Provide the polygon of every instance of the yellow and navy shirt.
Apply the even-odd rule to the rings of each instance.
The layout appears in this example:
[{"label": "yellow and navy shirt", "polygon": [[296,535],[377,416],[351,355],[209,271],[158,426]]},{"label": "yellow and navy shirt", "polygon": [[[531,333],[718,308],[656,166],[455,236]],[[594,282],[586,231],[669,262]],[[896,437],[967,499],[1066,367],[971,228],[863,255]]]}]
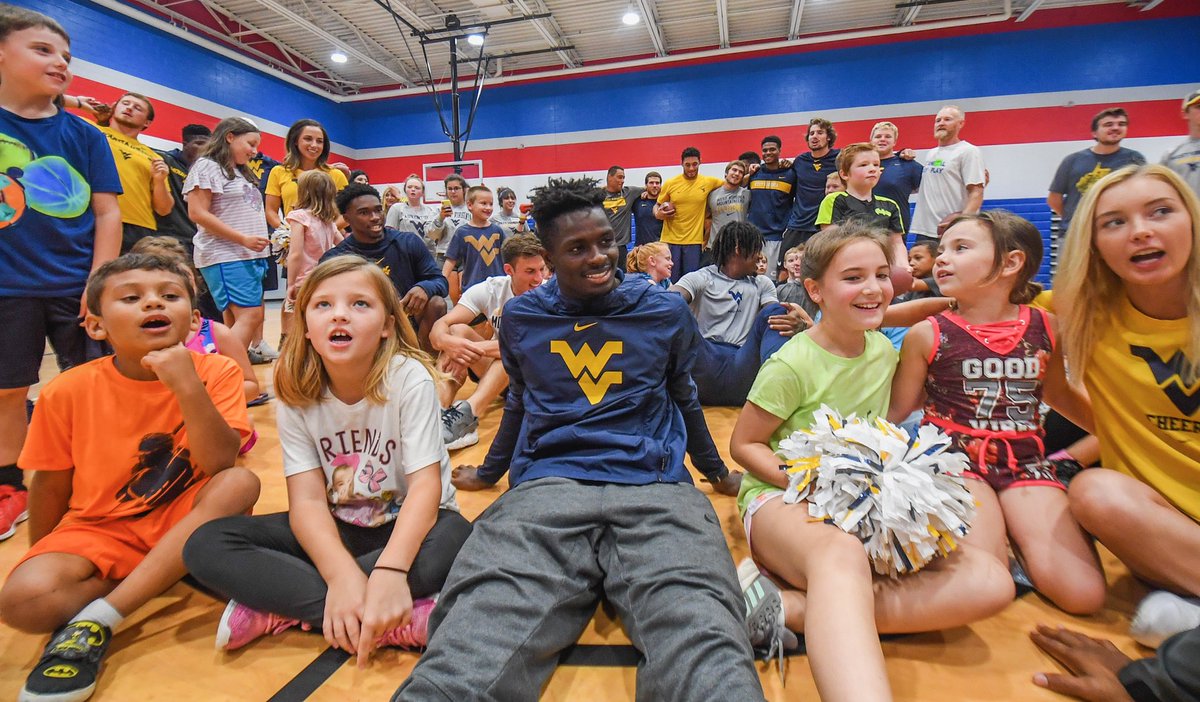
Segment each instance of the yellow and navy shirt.
[{"label": "yellow and navy shirt", "polygon": [[1085,370],[1084,383],[1091,398],[1096,430],[1101,442],[1101,462],[1104,467],[1121,471],[1151,486],[1185,514],[1200,522],[1200,374],[1200,359],[1186,357],[1184,350],[1190,339],[1189,319],[1161,320],[1144,315],[1125,299],[1094,347]]},{"label": "yellow and navy shirt", "polygon": [[891,232],[903,234],[904,230],[899,205],[890,199],[882,196],[874,196],[868,201],[861,200],[845,191],[828,194],[821,203],[815,222],[817,226],[828,224],[840,224],[852,217],[856,217],[872,226],[881,228]]},{"label": "yellow and navy shirt", "polygon": [[508,468],[511,487],[528,480],[550,477],[635,485],[659,482],[691,483],[684,461],[685,449],[700,472],[716,480],[727,472],[707,428],[690,373],[699,353],[700,336],[695,320],[680,296],[659,289],[640,277],[630,276],[606,295],[583,301],[562,296],[556,279],[511,300],[504,309],[505,322],[499,332],[501,358],[510,380],[505,410],[499,430],[479,475],[492,483]]},{"label": "yellow and navy shirt", "polygon": [[98,126],[99,131],[104,134],[109,144],[122,186],[123,192],[117,197],[123,223],[131,224],[157,231],[157,223],[152,201],[152,162],[162,159],[152,148],[109,127]]},{"label": "yellow and navy shirt", "polygon": [[747,220],[762,232],[765,240],[781,240],[791,211],[795,195],[796,173],[792,167],[773,170],[762,167],[750,177],[748,184],[751,194],[751,199],[747,214]]}]

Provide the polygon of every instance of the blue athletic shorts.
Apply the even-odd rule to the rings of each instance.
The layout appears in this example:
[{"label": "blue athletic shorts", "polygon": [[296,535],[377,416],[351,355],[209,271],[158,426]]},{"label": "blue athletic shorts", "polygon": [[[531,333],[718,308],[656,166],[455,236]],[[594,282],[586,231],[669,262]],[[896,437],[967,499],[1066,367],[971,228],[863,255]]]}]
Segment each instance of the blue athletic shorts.
[{"label": "blue athletic shorts", "polygon": [[231,305],[246,308],[263,306],[263,281],[267,268],[267,258],[254,259],[216,264],[199,269],[208,287],[217,308],[224,311]]}]

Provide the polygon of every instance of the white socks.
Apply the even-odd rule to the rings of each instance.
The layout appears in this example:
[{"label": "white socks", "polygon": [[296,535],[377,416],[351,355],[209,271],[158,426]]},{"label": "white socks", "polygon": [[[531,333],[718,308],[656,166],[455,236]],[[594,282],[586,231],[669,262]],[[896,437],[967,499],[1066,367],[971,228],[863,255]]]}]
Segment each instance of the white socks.
[{"label": "white socks", "polygon": [[71,622],[80,621],[93,621],[105,625],[111,630],[115,630],[123,621],[124,617],[104,599],[100,598],[93,601],[71,619]]},{"label": "white socks", "polygon": [[1130,627],[1130,635],[1139,643],[1151,648],[1157,648],[1164,640],[1177,633],[1200,627],[1200,598],[1184,598],[1166,591],[1158,590],[1147,595],[1138,606]]}]

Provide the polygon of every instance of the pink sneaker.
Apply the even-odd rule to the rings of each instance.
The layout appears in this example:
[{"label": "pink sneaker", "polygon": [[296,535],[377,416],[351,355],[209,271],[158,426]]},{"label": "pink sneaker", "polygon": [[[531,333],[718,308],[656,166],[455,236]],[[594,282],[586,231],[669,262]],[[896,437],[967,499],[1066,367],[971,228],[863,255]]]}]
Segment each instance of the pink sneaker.
[{"label": "pink sneaker", "polygon": [[28,516],[27,509],[28,492],[8,485],[1,485],[0,490],[0,542],[14,536],[17,524],[26,520]]},{"label": "pink sneaker", "polygon": [[249,608],[235,601],[231,600],[228,604],[219,623],[216,639],[216,650],[232,651],[240,648],[265,635],[276,635],[290,628],[300,625],[300,621],[295,619],[287,619],[275,614],[260,612]]},{"label": "pink sneaker", "polygon": [[395,628],[385,634],[377,641],[377,645],[382,646],[398,647],[408,649],[421,649],[426,646],[428,638],[428,623],[430,615],[436,603],[436,598],[423,598],[414,601],[410,622],[403,626]]}]

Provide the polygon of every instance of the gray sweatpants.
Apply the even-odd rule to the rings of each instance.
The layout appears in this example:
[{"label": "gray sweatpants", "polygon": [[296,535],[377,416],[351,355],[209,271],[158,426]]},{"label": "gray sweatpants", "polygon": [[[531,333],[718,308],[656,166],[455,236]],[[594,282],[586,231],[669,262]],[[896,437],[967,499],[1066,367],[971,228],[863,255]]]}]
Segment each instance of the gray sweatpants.
[{"label": "gray sweatpants", "polygon": [[744,623],[744,607],[733,564],[716,515],[706,496],[691,485],[662,483],[643,486],[585,484],[558,477],[526,482],[508,491],[480,516],[452,568],[431,620],[429,647],[393,699],[417,701],[537,700],[563,649],[575,642],[591,619],[602,593],[614,607],[629,637],[642,656],[637,675],[637,700],[763,700]]}]

